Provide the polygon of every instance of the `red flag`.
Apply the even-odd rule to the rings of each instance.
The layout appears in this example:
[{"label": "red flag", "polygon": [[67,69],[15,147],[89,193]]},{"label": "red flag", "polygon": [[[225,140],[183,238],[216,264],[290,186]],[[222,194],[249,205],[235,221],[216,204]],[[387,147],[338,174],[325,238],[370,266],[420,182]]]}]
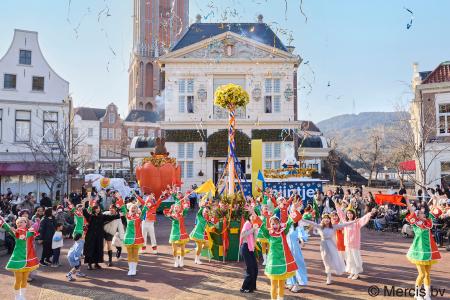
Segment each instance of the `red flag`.
[{"label": "red flag", "polygon": [[403,197],[402,195],[391,195],[379,194],[375,194],[375,200],[378,205],[382,205],[386,203],[392,204],[400,206],[406,206],[406,204],[405,204],[400,201],[404,198]]}]

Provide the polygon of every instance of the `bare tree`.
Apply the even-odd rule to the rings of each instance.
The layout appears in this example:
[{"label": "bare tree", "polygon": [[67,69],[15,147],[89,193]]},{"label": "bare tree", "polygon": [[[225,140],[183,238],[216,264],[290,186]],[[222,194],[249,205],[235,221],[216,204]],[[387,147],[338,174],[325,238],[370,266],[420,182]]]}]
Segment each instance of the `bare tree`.
[{"label": "bare tree", "polygon": [[364,163],[365,169],[369,171],[368,186],[371,186],[372,181],[372,177],[374,173],[377,175],[378,170],[380,167],[381,158],[382,154],[383,132],[378,128],[373,128],[368,141],[360,146],[356,151],[358,159]]},{"label": "bare tree", "polygon": [[63,123],[55,122],[46,122],[45,117],[45,110],[44,113],[44,132],[42,137],[31,137],[30,142],[24,145],[28,149],[36,162],[43,163],[52,166],[52,171],[44,170],[39,174],[48,188],[52,199],[55,199],[55,189],[64,187],[69,181],[69,174],[74,172],[74,170],[82,164],[83,160],[77,153],[77,149],[82,145],[85,138],[84,136],[71,137],[71,130],[73,123],[73,117],[68,113],[63,111]]},{"label": "bare tree", "polygon": [[393,127],[396,141],[395,148],[398,156],[404,160],[416,160],[416,170],[415,174],[405,173],[407,179],[411,181],[417,186],[425,190],[428,186],[437,181],[441,182],[441,178],[429,178],[427,174],[434,163],[439,161],[439,157],[444,151],[448,151],[450,147],[440,142],[436,135],[438,129],[436,125],[435,116],[435,106],[423,101],[420,97],[416,97],[410,104],[410,115],[406,110],[406,106],[399,104],[396,108],[402,116]]},{"label": "bare tree", "polygon": [[332,180],[334,186],[336,184],[336,180],[337,170],[339,166],[341,159],[336,149],[337,148],[337,144],[336,140],[333,138],[328,141],[328,145],[329,144],[331,149],[328,154],[327,159],[326,159],[329,166]]}]

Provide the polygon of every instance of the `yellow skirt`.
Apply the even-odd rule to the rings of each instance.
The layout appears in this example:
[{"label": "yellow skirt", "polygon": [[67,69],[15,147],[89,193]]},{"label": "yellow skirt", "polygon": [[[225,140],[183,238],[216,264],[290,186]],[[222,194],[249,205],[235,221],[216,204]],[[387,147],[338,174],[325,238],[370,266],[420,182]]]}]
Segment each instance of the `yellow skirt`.
[{"label": "yellow skirt", "polygon": [[420,260],[416,260],[408,258],[407,258],[410,262],[416,265],[432,265],[437,263],[439,261],[435,260],[430,260],[424,261]]},{"label": "yellow skirt", "polygon": [[202,239],[192,238],[192,237],[189,239],[195,242],[198,242],[203,243],[208,242],[208,240]]},{"label": "yellow skirt", "polygon": [[189,239],[184,239],[182,240],[174,241],[173,244],[182,245],[184,245],[188,243],[189,241]]},{"label": "yellow skirt", "polygon": [[289,278],[294,276],[296,273],[296,271],[292,271],[284,274],[278,275],[272,275],[265,273],[265,274],[269,279],[274,280],[285,280]]},{"label": "yellow skirt", "polygon": [[267,238],[257,238],[257,241],[261,243],[265,243],[268,244],[269,243]]},{"label": "yellow skirt", "polygon": [[18,273],[27,272],[31,272],[37,269],[38,267],[39,269],[39,265],[35,265],[37,266],[23,268],[16,270],[18,269],[11,269],[5,268],[9,271],[14,272],[20,272]]}]

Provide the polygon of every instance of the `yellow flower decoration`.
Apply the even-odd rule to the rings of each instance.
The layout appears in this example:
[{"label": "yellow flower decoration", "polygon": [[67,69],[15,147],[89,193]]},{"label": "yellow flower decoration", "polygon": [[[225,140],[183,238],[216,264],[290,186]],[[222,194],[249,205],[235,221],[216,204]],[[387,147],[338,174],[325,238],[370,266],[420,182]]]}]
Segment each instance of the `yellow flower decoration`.
[{"label": "yellow flower decoration", "polygon": [[233,84],[232,83],[218,87],[215,93],[215,97],[214,104],[223,108],[227,109],[241,107],[245,107],[249,102],[249,96],[247,92],[239,85]]}]

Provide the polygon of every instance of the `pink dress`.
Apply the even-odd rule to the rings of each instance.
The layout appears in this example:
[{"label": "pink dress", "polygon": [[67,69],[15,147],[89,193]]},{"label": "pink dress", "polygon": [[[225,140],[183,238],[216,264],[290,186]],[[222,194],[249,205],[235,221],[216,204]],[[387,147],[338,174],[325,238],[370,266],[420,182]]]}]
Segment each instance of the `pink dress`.
[{"label": "pink dress", "polygon": [[[346,256],[346,272],[353,274],[359,274],[363,272],[363,262],[360,254],[361,234],[361,228],[366,225],[369,221],[371,217],[371,213],[368,213],[354,223],[348,226],[344,227],[344,241]],[[345,214],[342,210],[338,208],[337,211],[338,215],[341,220],[345,220],[346,218]],[[344,221],[343,223],[349,223]]]}]

